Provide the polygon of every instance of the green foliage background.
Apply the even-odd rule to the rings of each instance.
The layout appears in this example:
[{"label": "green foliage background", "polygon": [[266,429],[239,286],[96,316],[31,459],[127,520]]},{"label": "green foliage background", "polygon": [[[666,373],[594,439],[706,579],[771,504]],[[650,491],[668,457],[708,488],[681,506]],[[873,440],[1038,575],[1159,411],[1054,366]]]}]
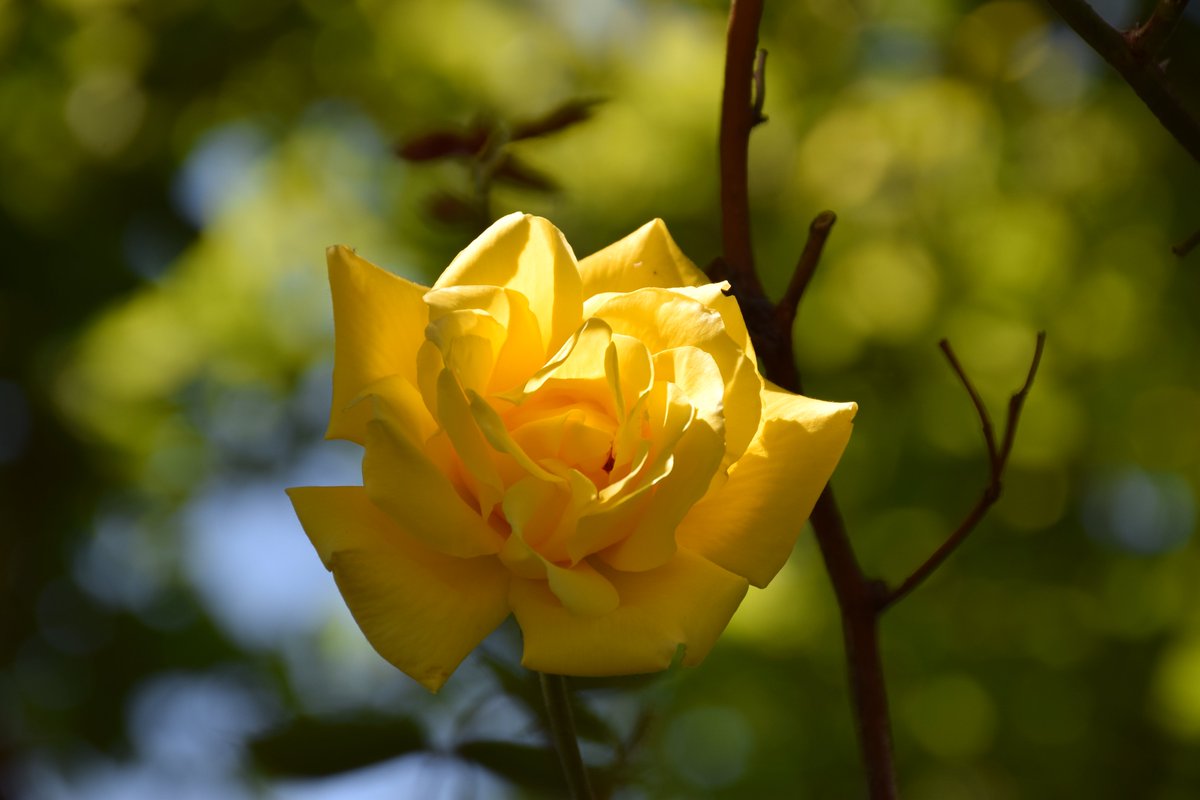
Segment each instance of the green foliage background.
[{"label": "green foliage background", "polygon": [[[0,795],[43,797],[193,797],[518,796],[562,791],[541,737],[536,694],[515,664],[518,632],[502,628],[435,698],[392,671],[364,645],[281,496],[284,485],[354,479],[354,449],[322,441],[332,337],[322,249],[340,241],[412,278],[428,282],[479,229],[453,212],[475,192],[470,166],[450,160],[409,165],[393,156],[394,144],[435,129],[504,131],[574,99],[606,98],[589,121],[505,149],[541,179],[496,183],[491,213],[521,209],[550,216],[583,256],[659,215],[699,265],[719,253],[715,147],[726,7],[722,3],[645,0],[398,3],[4,0],[0,18]],[[934,345],[946,335],[995,410],[1021,382],[1038,328],[1050,333],[1046,359],[1028,404],[1001,504],[957,556],[885,620],[883,636],[902,786],[907,798],[1190,798],[1200,791],[1200,555],[1195,538],[1200,470],[1200,271],[1169,251],[1200,224],[1200,171],[1115,77],[1035,0],[811,0],[768,4],[762,39],[768,50],[767,123],[752,138],[752,194],[760,269],[774,294],[782,291],[814,213],[832,207],[841,217],[794,331],[809,392],[861,404],[855,436],[835,479],[853,538],[870,572],[901,579],[951,530],[985,484],[986,468],[976,417]],[[750,597],[703,668],[582,686],[587,757],[625,797],[854,797],[862,793],[833,598],[810,535],[773,586]],[[1170,73],[1190,103],[1200,94],[1200,29],[1195,9],[1171,45]],[[1100,10],[1123,25],[1145,16],[1143,6],[1112,1]],[[407,754],[401,761],[307,784],[306,779]]]}]

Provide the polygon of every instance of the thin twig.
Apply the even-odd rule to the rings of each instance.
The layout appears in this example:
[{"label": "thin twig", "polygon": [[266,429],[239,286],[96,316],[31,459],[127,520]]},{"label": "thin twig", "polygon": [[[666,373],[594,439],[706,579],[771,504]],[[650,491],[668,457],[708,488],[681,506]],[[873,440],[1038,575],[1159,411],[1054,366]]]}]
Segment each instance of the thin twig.
[{"label": "thin twig", "polygon": [[971,397],[983,428],[990,464],[988,481],[980,497],[959,525],[933,554],[893,590],[882,595],[877,609],[881,613],[921,585],[961,544],[977,526],[1001,495],[1003,473],[1010,455],[1024,402],[1031,388],[1042,357],[1046,335],[1043,331],[1038,333],[1033,357],[1024,383],[1010,398],[1002,446],[997,448],[990,420],[985,406],[952,351],[947,341],[943,340],[940,344],[955,372]]},{"label": "thin twig", "polygon": [[1147,58],[1155,58],[1174,32],[1190,0],[1159,0],[1150,18],[1143,24],[1127,33],[1126,38],[1132,51],[1140,56]]},{"label": "thin twig", "polygon": [[569,688],[565,676],[543,673],[538,673],[548,716],[553,742],[559,758],[572,800],[593,800],[594,796],[580,752],[570,702]]},{"label": "thin twig", "polygon": [[[1180,0],[1166,0],[1158,6],[1169,5],[1174,7],[1156,22],[1152,16],[1149,32],[1136,37],[1137,31],[1125,35],[1112,27],[1084,0],[1046,0],[1049,4],[1080,37],[1118,72],[1160,122],[1196,161],[1200,162],[1200,120],[1169,85],[1164,71],[1156,58],[1156,51],[1169,33],[1177,14],[1181,14],[1185,3]],[[1141,43],[1134,45],[1135,37]]]},{"label": "thin twig", "polygon": [[1012,395],[1009,402],[1005,433],[999,456],[999,467],[1002,471],[1006,464],[1014,444],[1017,425],[1026,399],[1031,389],[1043,355],[1046,337],[1046,331],[1040,331],[1037,335],[1034,354],[1025,381],[1019,390]]},{"label": "thin twig", "polygon": [[938,343],[952,369],[966,390],[974,406],[981,425],[989,460],[989,465],[992,476],[994,477],[999,463],[997,446],[992,422],[988,411],[984,402],[960,363],[947,339],[943,339]]},{"label": "thin twig", "polygon": [[810,224],[808,237],[789,284],[783,296],[776,307],[776,314],[786,322],[786,328],[790,331],[803,295],[815,272],[827,241],[837,217],[833,211],[827,210],[817,215]]}]

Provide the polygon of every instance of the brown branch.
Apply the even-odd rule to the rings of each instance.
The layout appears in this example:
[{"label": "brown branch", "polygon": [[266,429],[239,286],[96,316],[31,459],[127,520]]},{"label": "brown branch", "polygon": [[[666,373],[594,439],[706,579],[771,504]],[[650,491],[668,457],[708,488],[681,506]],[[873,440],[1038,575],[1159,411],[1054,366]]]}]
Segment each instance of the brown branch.
[{"label": "brown branch", "polygon": [[979,416],[989,457],[989,480],[980,497],[959,525],[934,553],[894,589],[881,596],[878,609],[882,612],[910,593],[924,582],[959,547],[982,520],[1001,495],[1003,474],[1015,440],[1015,436],[1024,402],[1032,386],[1043,352],[1046,335],[1044,331],[1038,333],[1034,353],[1024,384],[1010,397],[1003,442],[997,447],[988,412],[970,380],[954,355],[947,340],[943,340],[940,344],[954,371],[968,392]]},{"label": "brown branch", "polygon": [[878,623],[882,585],[865,577],[852,549],[847,531],[831,487],[827,485],[819,497],[810,518],[822,557],[835,592],[841,618],[855,722],[871,800],[895,800],[899,795],[896,777],[887,693],[879,644]]},{"label": "brown branch", "polygon": [[1168,84],[1165,73],[1156,57],[1157,51],[1166,40],[1186,5],[1186,0],[1161,0],[1149,22],[1128,34],[1123,34],[1112,27],[1084,0],[1046,0],[1049,4],[1076,33],[1118,72],[1160,122],[1196,161],[1200,162],[1200,118],[1182,100]]},{"label": "brown branch", "polygon": [[724,259],[728,267],[730,281],[737,294],[764,297],[762,286],[755,270],[751,237],[748,183],[748,146],[750,133],[755,123],[755,110],[750,95],[754,80],[753,71],[763,4],[762,0],[733,0],[729,17],[719,138],[721,210]]}]

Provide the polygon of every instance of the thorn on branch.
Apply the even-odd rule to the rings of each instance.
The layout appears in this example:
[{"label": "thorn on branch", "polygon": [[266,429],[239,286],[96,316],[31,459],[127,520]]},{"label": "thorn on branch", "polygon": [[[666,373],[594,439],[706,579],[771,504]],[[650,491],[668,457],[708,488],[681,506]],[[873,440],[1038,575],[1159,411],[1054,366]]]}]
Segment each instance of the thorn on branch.
[{"label": "thorn on branch", "polygon": [[910,593],[934,573],[974,529],[1001,495],[1003,473],[1014,443],[1017,428],[1025,400],[1032,387],[1043,354],[1046,336],[1045,330],[1037,334],[1034,353],[1024,383],[1010,398],[1002,444],[997,446],[993,427],[986,407],[954,353],[948,341],[943,339],[939,344],[951,366],[968,393],[979,417],[989,457],[990,470],[989,479],[980,497],[960,524],[934,553],[892,591],[885,594],[879,602],[878,609],[882,612]]},{"label": "thorn on branch", "polygon": [[1179,24],[1189,0],[1158,0],[1154,10],[1146,22],[1126,33],[1125,38],[1131,52],[1137,59],[1153,60],[1158,52],[1163,48]]},{"label": "thorn on branch", "polygon": [[768,121],[763,112],[765,101],[765,76],[766,60],[768,53],[766,49],[760,48],[757,53],[753,71],[753,79],[754,83],[752,109],[751,126],[753,127]]}]

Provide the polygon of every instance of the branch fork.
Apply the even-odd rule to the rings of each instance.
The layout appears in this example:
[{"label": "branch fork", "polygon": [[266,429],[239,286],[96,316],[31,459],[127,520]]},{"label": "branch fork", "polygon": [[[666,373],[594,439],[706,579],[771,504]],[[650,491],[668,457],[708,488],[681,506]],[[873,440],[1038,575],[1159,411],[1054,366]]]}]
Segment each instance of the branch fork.
[{"label": "branch fork", "polygon": [[[1000,496],[1002,475],[1012,449],[1020,414],[1038,367],[1046,335],[1039,332],[1034,356],[1024,384],[1010,399],[1004,432],[998,443],[987,409],[947,342],[941,346],[979,414],[988,453],[989,479],[981,496],[963,522],[929,558],[895,589],[862,573],[831,486],[825,486],[809,518],[838,603],[846,649],[848,677],[859,742],[871,800],[893,800],[898,797],[886,687],[879,644],[879,620],[885,610],[919,586],[959,546]],[[748,182],[748,148],[751,129],[763,121],[765,51],[757,50],[757,33],[762,14],[762,0],[732,0],[729,22],[719,141],[723,255],[709,267],[712,279],[728,279],[742,308],[756,350],[763,362],[765,375],[784,389],[801,392],[801,378],[795,364],[792,330],[800,302],[814,274],[837,215],[824,211],[810,223],[807,240],[782,300],[770,303],[755,269],[751,235]]]}]

